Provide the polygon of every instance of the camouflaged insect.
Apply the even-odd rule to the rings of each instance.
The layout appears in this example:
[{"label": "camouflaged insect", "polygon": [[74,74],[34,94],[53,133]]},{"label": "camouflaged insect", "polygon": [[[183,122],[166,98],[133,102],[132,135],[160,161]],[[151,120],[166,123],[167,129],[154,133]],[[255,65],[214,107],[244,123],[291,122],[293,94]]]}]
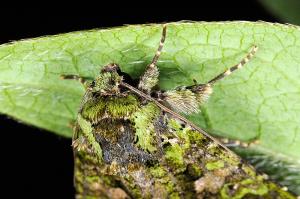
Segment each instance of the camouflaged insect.
[{"label": "camouflaged insect", "polygon": [[[161,41],[158,49],[151,63],[146,69],[137,86],[131,85],[124,80],[117,64],[110,64],[104,67],[94,81],[88,85],[79,110],[74,131],[73,143],[75,160],[75,182],[77,198],[214,198],[296,198],[279,186],[267,180],[265,175],[260,175],[250,166],[245,163],[236,155],[208,134],[181,116],[177,112],[188,114],[198,111],[200,106],[207,100],[212,91],[212,85],[235,70],[240,68],[252,58],[258,47],[256,47],[238,64],[204,84],[196,83],[192,86],[182,87],[169,91],[156,91],[152,88],[157,87],[159,72],[156,65],[164,43],[166,32],[166,26],[164,26]],[[83,81],[80,77],[70,75],[64,78],[76,78]]]}]

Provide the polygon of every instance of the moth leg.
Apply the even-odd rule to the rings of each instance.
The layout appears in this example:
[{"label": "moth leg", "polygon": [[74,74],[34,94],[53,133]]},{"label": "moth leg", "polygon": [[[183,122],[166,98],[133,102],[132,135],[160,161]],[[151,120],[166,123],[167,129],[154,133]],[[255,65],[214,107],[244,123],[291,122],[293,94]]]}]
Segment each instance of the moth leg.
[{"label": "moth leg", "polygon": [[77,124],[75,120],[72,120],[68,122],[67,127],[73,130],[73,133],[76,128],[77,128]]},{"label": "moth leg", "polygon": [[[100,145],[96,140],[96,139],[93,134],[92,124],[90,123],[86,120],[79,114],[77,118],[78,126],[81,135],[77,134],[79,133],[74,133],[73,137],[73,141],[72,145],[74,148],[75,149],[86,149],[88,145],[90,151],[89,152],[94,154],[97,160],[101,163],[102,161],[102,150]],[[75,132],[79,132],[75,129],[74,130]]]},{"label": "moth leg", "polygon": [[258,47],[257,46],[253,46],[250,52],[237,64],[224,71],[224,72],[218,75],[209,81],[208,80],[208,84],[212,84],[211,85],[228,76],[233,72],[238,69],[240,69],[253,58],[258,49]]},{"label": "moth leg", "polygon": [[196,79],[193,79],[194,84],[197,85],[198,83]]},{"label": "moth leg", "polygon": [[163,29],[162,34],[159,45],[154,57],[153,56],[152,62],[148,65],[146,70],[142,76],[141,77],[138,85],[138,89],[146,93],[150,93],[151,89],[155,86],[156,86],[158,82],[159,72],[159,71],[156,65],[159,58],[161,54],[164,44],[166,36],[166,32],[167,26],[165,25],[163,25]]},{"label": "moth leg", "polygon": [[173,109],[178,112],[186,114],[190,114],[200,112],[199,107],[206,102],[213,91],[212,87],[215,83],[229,75],[234,71],[241,68],[248,62],[252,59],[258,48],[257,46],[254,46],[248,54],[237,64],[231,67],[222,73],[213,78],[205,84],[199,84],[194,79],[194,85],[185,87],[178,87],[177,89],[159,93],[155,95],[157,95],[160,101],[163,101],[169,105]]},{"label": "moth leg", "polygon": [[226,138],[219,138],[220,142],[222,142],[225,146],[230,147],[239,147],[246,148],[252,146],[258,145],[261,142],[257,139],[255,139],[245,142],[243,141],[230,139]]},{"label": "moth leg", "polygon": [[66,80],[74,80],[78,81],[84,86],[85,90],[87,90],[89,83],[89,79],[84,77],[82,77],[78,75],[61,75],[60,78]]}]

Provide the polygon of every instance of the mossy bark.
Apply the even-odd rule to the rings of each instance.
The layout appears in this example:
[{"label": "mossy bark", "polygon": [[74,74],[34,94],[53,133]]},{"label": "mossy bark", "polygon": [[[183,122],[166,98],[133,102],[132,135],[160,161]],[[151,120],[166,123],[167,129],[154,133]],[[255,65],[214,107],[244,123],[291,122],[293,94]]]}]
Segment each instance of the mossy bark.
[{"label": "mossy bark", "polygon": [[[122,96],[108,96],[95,99],[85,99],[80,111],[78,120],[75,129],[76,141],[80,148],[75,150],[75,182],[77,193],[77,198],[225,198],[297,198],[279,186],[265,179],[263,175],[258,174],[253,167],[243,162],[238,156],[186,124],[163,112],[154,103],[146,102],[129,92]],[[89,135],[93,137],[95,143],[91,143],[88,139]],[[94,149],[93,145],[101,146],[101,150]]]}]

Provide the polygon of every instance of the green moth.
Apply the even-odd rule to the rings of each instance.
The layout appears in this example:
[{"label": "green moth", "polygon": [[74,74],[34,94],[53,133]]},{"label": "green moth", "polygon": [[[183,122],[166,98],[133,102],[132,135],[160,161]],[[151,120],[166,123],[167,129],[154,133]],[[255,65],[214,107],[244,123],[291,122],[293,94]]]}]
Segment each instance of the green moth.
[{"label": "green moth", "polygon": [[76,190],[76,198],[229,198],[297,198],[279,186],[267,180],[265,175],[258,174],[253,167],[245,163],[225,146],[201,129],[180,115],[180,113],[189,114],[199,111],[199,106],[204,103],[212,92],[213,85],[236,70],[243,67],[254,55],[257,50],[255,45],[250,52],[241,62],[222,73],[206,83],[200,84],[195,81],[194,85],[182,86],[170,91],[161,91],[157,89],[159,73],[157,62],[162,51],[166,35],[166,26],[163,26],[162,37],[157,51],[152,61],[148,66],[136,85],[122,72],[117,64],[109,64],[102,69],[94,81],[88,82],[84,79],[75,75],[64,75],[64,79],[78,79],[85,85],[86,91],[82,100],[74,128],[73,143],[75,162],[74,178]]}]

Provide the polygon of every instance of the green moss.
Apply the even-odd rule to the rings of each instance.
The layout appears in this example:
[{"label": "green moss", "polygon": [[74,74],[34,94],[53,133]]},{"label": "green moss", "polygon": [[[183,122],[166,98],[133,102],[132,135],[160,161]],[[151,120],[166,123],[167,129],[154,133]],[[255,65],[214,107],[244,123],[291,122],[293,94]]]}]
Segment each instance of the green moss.
[{"label": "green moss", "polygon": [[122,181],[127,188],[128,186],[128,190],[130,190],[130,195],[132,195],[134,199],[135,198],[143,198],[143,196],[142,192],[140,188],[135,182],[133,178],[129,175],[124,178],[125,180],[126,181]]},{"label": "green moss", "polygon": [[117,98],[115,97],[114,97],[107,99],[106,104],[107,113],[113,118],[117,118],[128,117],[134,112],[138,109],[138,102],[135,96],[131,95],[127,95],[129,96]]},{"label": "green moss", "polygon": [[219,169],[224,167],[224,161],[220,160],[216,161],[206,163],[206,164],[205,166],[207,170],[212,170]]},{"label": "green moss", "polygon": [[169,197],[171,199],[180,199],[179,193],[175,192],[173,193],[171,193]]},{"label": "green moss", "polygon": [[165,186],[166,185],[158,181],[155,181],[154,183],[153,190],[157,190],[155,191],[160,194],[157,194],[160,196],[158,197],[156,194],[155,197],[151,196],[149,198],[168,198],[169,194]]},{"label": "green moss", "polygon": [[101,178],[101,181],[107,185],[112,186],[116,186],[115,183],[115,179],[114,181],[113,176],[109,176],[103,175],[101,177],[99,176],[96,177]]},{"label": "green moss", "polygon": [[154,166],[150,171],[150,172],[153,176],[152,180],[153,179],[154,179],[155,187],[156,191],[160,190],[159,191],[161,195],[159,196],[162,198],[170,198],[171,195],[175,196],[178,195],[176,188],[176,185],[173,180],[169,177],[173,175],[169,175],[166,170],[162,167]]},{"label": "green moss", "polygon": [[93,89],[94,92],[102,91],[101,92],[107,91],[111,92],[113,90],[118,90],[118,86],[117,82],[119,82],[121,81],[121,77],[115,72],[111,72],[107,73],[100,73],[100,74],[95,80],[95,85]]},{"label": "green moss", "polygon": [[[235,187],[239,187],[233,192],[230,188],[236,185],[232,183],[228,184],[225,184],[220,193],[221,193],[221,198],[226,199],[240,199],[247,195],[251,195],[262,196],[268,193],[268,187],[262,182],[260,182],[257,180],[250,179],[246,179],[242,181]],[[232,195],[229,193],[233,193]]]},{"label": "green moss", "polygon": [[82,133],[88,141],[88,142],[92,147],[93,149],[93,153],[95,153],[97,157],[97,158],[101,163],[102,161],[102,150],[99,144],[95,139],[94,134],[93,136],[93,131],[91,123],[86,120],[82,118],[80,114],[78,114],[77,120],[78,124],[80,127],[82,131]]},{"label": "green moss", "polygon": [[207,152],[210,154],[214,156],[217,156],[222,153],[222,152],[218,144],[216,143],[211,143],[207,148]]},{"label": "green moss", "polygon": [[84,118],[93,121],[94,121],[100,116],[104,114],[105,110],[105,102],[104,102],[101,100],[100,100],[96,102],[87,102],[84,106],[82,112],[83,119]]},{"label": "green moss", "polygon": [[185,143],[183,144],[185,145],[181,146],[184,150],[190,148],[190,140],[188,134],[190,130],[191,132],[191,129],[189,128],[182,128],[180,124],[174,119],[170,119],[169,124],[168,122],[168,127],[174,130],[175,130],[175,132],[177,136],[177,137],[181,139],[182,143]]},{"label": "green moss", "polygon": [[151,175],[155,177],[156,178],[161,178],[165,176],[166,174],[166,173],[165,169],[161,166],[156,165],[156,166],[150,168],[150,171]]},{"label": "green moss", "polygon": [[136,198],[142,198],[143,197],[142,194],[141,190],[136,186],[135,187],[131,187],[130,192],[131,192],[131,196],[132,195]]},{"label": "green moss", "polygon": [[187,133],[189,137],[190,143],[194,144],[198,144],[203,145],[201,144],[202,142],[202,141],[206,139],[202,134],[196,131],[191,130],[187,132]]},{"label": "green moss", "polygon": [[179,125],[179,121],[178,123],[175,119],[170,119],[168,122],[168,127],[175,130],[176,131],[178,131],[182,128],[180,124]]},{"label": "green moss", "polygon": [[95,88],[97,88],[99,90],[105,90],[109,84],[108,83],[111,78],[112,78],[112,74],[114,73],[102,73],[97,77],[95,83],[96,81]]},{"label": "green moss", "polygon": [[144,106],[132,115],[135,126],[136,131],[135,134],[137,142],[137,145],[141,147],[141,148],[150,152],[157,151],[154,140],[155,142],[154,135],[155,131],[153,123],[153,120],[157,117],[160,112],[160,110],[156,105],[152,103],[149,103],[145,106]]},{"label": "green moss", "polygon": [[183,149],[181,148],[179,144],[176,143],[170,146],[166,147],[165,152],[165,157],[167,161],[177,169],[181,169],[185,168],[184,159],[183,157],[184,153]]},{"label": "green moss", "polygon": [[94,157],[94,154],[88,153],[82,151],[81,150],[79,154],[78,152],[78,158],[79,156],[82,160],[83,159],[90,164],[95,164],[93,165],[98,164],[99,164],[99,160],[98,159]]},{"label": "green moss", "polygon": [[235,165],[235,166],[239,164],[240,162],[240,161],[239,157],[234,154],[226,153],[223,152],[225,151],[221,151],[219,155],[220,159],[224,160],[224,161],[230,165]]},{"label": "green moss", "polygon": [[82,193],[83,191],[84,190],[82,185],[84,180],[84,176],[82,172],[81,172],[77,169],[76,169],[74,174],[76,182],[76,188],[77,192]]},{"label": "green moss", "polygon": [[255,170],[253,170],[250,166],[246,165],[243,165],[242,168],[243,171],[247,174],[252,177],[255,177],[256,175]]},{"label": "green moss", "polygon": [[202,170],[200,166],[196,164],[189,164],[187,167],[188,174],[195,179],[199,178],[202,174]]},{"label": "green moss", "polygon": [[135,96],[131,95],[129,95],[125,97],[118,97],[120,98],[114,97],[100,98],[98,101],[94,102],[87,102],[84,106],[82,112],[82,117],[93,122],[97,121],[97,119],[102,117],[106,113],[109,117],[114,118],[121,118],[128,117],[134,112],[138,109],[138,102]]},{"label": "green moss", "polygon": [[[96,199],[100,197],[97,196],[88,196],[88,195],[84,197],[87,199]],[[102,199],[109,199],[107,197],[103,196],[100,196],[105,198]]]},{"label": "green moss", "polygon": [[166,184],[166,188],[168,193],[172,193],[175,189],[175,185],[168,177],[168,182]]},{"label": "green moss", "polygon": [[101,120],[103,121],[99,121],[95,127],[95,133],[105,139],[110,141],[112,143],[116,143],[121,135],[125,132],[120,128],[125,124],[121,123],[125,121],[123,120],[117,120],[109,122],[106,120]]},{"label": "green moss", "polygon": [[290,192],[285,191],[277,185],[271,182],[268,185],[269,191],[271,192],[273,191],[278,193],[280,197],[280,198],[289,199],[296,199],[296,197],[289,193]]}]

